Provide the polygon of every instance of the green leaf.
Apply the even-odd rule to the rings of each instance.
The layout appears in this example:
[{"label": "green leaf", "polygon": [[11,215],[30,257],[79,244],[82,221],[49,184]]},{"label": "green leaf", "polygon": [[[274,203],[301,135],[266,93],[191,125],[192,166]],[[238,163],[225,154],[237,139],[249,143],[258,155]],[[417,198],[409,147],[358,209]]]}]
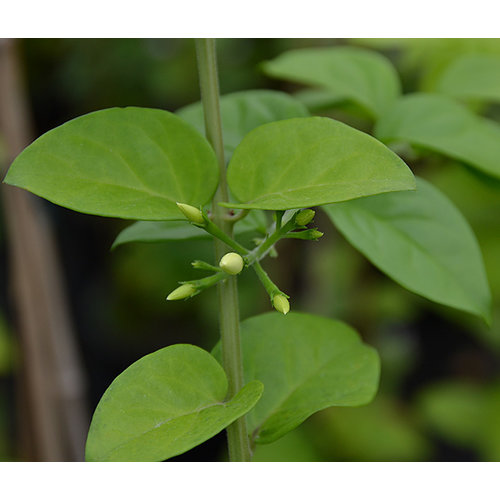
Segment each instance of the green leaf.
[{"label": "green leaf", "polygon": [[[246,134],[255,128],[263,124],[280,120],[298,117],[309,117],[309,112],[303,104],[286,93],[269,90],[247,90],[222,96],[220,100],[221,116],[223,131],[224,146],[227,160],[229,160],[233,152]],[[204,123],[203,106],[198,102],[182,108],[175,112],[204,135]]]},{"label": "green leaf", "polygon": [[235,151],[228,168],[227,181],[239,204],[229,203],[225,206],[274,210],[308,207],[351,199],[383,192],[414,189],[414,178],[408,167],[398,156],[372,137],[333,119],[322,117],[292,119],[263,125],[248,134]]},{"label": "green leaf", "polygon": [[500,101],[500,56],[491,54],[464,54],[453,61],[445,70],[436,84],[436,91],[456,98],[477,99],[483,99],[489,101]]},{"label": "green leaf", "polygon": [[229,401],[225,400],[228,385],[224,370],[210,354],[196,346],[180,344],[164,348],[146,356],[134,363],[115,379],[103,396],[93,416],[86,445],[86,461],[161,461],[182,453],[211,438],[253,407],[262,394],[263,386],[259,381],[250,382]]},{"label": "green leaf", "polygon": [[199,206],[209,201],[215,191],[218,180],[218,167],[214,152],[204,137],[178,117],[163,110],[130,107],[107,109],[88,114],[70,121],[44,134],[20,154],[12,165],[5,180],[9,184],[24,188],[52,202],[77,211],[91,214],[131,219],[158,220],[178,219],[182,217],[174,202],[181,202]]},{"label": "green leaf", "polygon": [[262,66],[265,73],[270,76],[303,84],[310,85],[330,90],[334,96],[353,101],[365,108],[374,118],[384,112],[401,93],[399,78],[395,69],[385,57],[375,52],[353,47],[336,47],[334,48],[310,48],[294,50],[283,53],[274,60],[265,62]]},{"label": "green leaf", "polygon": [[266,387],[260,401],[247,416],[248,429],[256,443],[271,443],[292,430],[314,413],[330,406],[359,406],[371,401],[377,391],[379,374],[379,357],[374,349],[362,343],[357,333],[349,326],[341,322],[313,315],[291,312],[285,315],[273,312],[250,318],[241,323],[241,336],[246,380],[260,379]]},{"label": "green leaf", "polygon": [[[167,221],[163,222],[151,221],[138,221],[127,227],[121,231],[113,243],[112,250],[118,246],[126,243],[137,242],[149,243],[175,240],[194,239],[209,239],[213,237],[202,229],[192,225],[185,221]],[[250,232],[266,233],[266,219],[264,213],[259,211],[251,211],[245,218],[235,224],[234,229],[235,234],[242,234]]]},{"label": "green leaf", "polygon": [[491,316],[491,299],[481,252],[472,230],[460,212],[444,194],[423,179],[417,178],[417,190],[413,192],[391,193],[322,207],[345,238],[376,266],[402,286],[433,301],[481,316],[488,322]]},{"label": "green leaf", "polygon": [[417,146],[421,146],[464,162],[480,170],[496,177],[500,177],[500,126],[494,122],[477,116],[462,105],[452,99],[442,95],[417,93],[403,97],[380,119],[375,128],[375,135],[385,142],[405,141]]}]

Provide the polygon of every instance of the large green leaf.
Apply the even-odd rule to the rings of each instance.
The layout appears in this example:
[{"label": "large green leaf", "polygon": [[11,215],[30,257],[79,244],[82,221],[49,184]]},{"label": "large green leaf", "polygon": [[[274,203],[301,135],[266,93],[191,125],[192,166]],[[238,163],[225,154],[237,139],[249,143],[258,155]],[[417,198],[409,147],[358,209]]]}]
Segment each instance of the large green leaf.
[{"label": "large green leaf", "polygon": [[248,134],[236,149],[228,168],[227,181],[239,204],[225,204],[232,207],[278,210],[307,207],[351,199],[383,192],[414,189],[414,179],[410,170],[398,156],[372,137],[333,119],[322,117],[311,117],[286,120],[263,125]]},{"label": "large green leaf", "polygon": [[246,380],[259,379],[264,383],[265,390],[261,400],[247,416],[248,429],[257,443],[273,442],[296,427],[315,412],[331,406],[358,406],[370,402],[377,390],[379,374],[379,357],[374,349],[362,343],[357,333],[349,326],[341,322],[313,315],[291,312],[285,316],[273,312],[250,318],[241,323],[241,336]]},{"label": "large green leaf", "polygon": [[173,114],[161,110],[129,107],[107,109],[88,114],[70,121],[44,134],[21,153],[12,165],[6,177],[7,183],[26,189],[57,204],[85,213],[131,219],[156,220],[178,219],[183,218],[174,202],[181,202],[199,206],[210,200],[217,186],[218,170],[216,157],[207,141],[188,124]]},{"label": "large green leaf", "polygon": [[467,311],[480,316],[489,322],[491,315],[491,299],[481,252],[472,230],[460,212],[444,194],[423,179],[417,178],[417,188],[415,192],[390,193],[323,207],[336,226],[349,241],[375,265],[398,283],[410,290],[436,302]]},{"label": "large green leaf", "polygon": [[[138,221],[127,227],[121,231],[113,243],[112,250],[118,246],[126,243],[137,242],[149,243],[176,240],[193,239],[208,239],[213,237],[202,229],[192,225],[185,221]],[[241,234],[251,232],[266,233],[266,219],[264,213],[259,211],[251,211],[245,218],[235,224],[234,229],[234,234]]]},{"label": "large green leaf", "polygon": [[[220,103],[221,116],[225,153],[228,160],[245,135],[256,127],[270,122],[297,117],[306,117],[310,115],[304,104],[285,93],[271,90],[247,90],[221,96]],[[197,128],[203,134],[205,129],[202,103],[198,102],[180,109],[176,112],[179,116]]]},{"label": "large green leaf", "polygon": [[210,354],[196,346],[180,344],[164,348],[146,356],[134,363],[115,379],[103,396],[97,407],[92,420],[86,446],[86,461],[161,461],[182,453],[205,441],[222,430],[253,407],[260,397],[264,388],[259,381],[250,382],[229,401],[225,400],[228,385],[224,370]]},{"label": "large green leaf", "polygon": [[262,66],[265,73],[270,76],[327,89],[331,91],[333,97],[341,97],[346,100],[351,100],[362,106],[375,117],[381,114],[401,94],[400,83],[396,70],[385,57],[375,52],[353,47],[337,47],[333,48],[310,48],[294,50],[283,53],[274,60],[265,62]]},{"label": "large green leaf", "polygon": [[482,99],[490,101],[500,101],[500,55],[488,54],[464,54],[453,61],[444,71],[436,83],[436,91],[442,93],[458,98],[465,98]]},{"label": "large green leaf", "polygon": [[384,142],[405,141],[418,146],[422,146],[466,163],[493,176],[500,177],[500,126],[494,122],[477,116],[462,105],[447,96],[432,94],[416,93],[403,97],[391,108],[389,112],[383,115],[375,127],[375,135]]}]

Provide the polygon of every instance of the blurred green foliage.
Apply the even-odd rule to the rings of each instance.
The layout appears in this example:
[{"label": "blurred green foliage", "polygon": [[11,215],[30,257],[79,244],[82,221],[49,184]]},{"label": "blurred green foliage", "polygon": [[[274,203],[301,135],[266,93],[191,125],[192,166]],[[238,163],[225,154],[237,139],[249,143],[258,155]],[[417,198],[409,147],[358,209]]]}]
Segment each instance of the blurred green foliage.
[{"label": "blurred green foliage", "polygon": [[[352,324],[380,353],[382,361],[381,391],[372,404],[361,408],[337,408],[323,411],[307,420],[301,427],[275,443],[256,447],[255,461],[376,460],[500,460],[500,182],[436,154],[410,147],[403,152],[413,170],[443,191],[462,212],[474,230],[483,254],[494,303],[493,326],[488,329],[480,320],[426,300],[400,288],[372,266],[337,233],[325,215],[318,212],[315,223],[326,234],[319,243],[286,240],[278,247],[279,257],[272,267],[264,262],[270,274],[294,300],[292,309],[325,315]],[[214,260],[210,243],[202,240],[153,244],[129,244],[107,253],[115,237],[124,226],[123,221],[100,220],[46,205],[59,229],[62,263],[69,282],[70,299],[81,339],[80,343],[90,378],[91,400],[94,405],[114,377],[135,359],[158,348],[178,342],[193,343],[210,350],[217,340],[217,298],[213,290],[186,302],[168,304],[164,298],[179,282],[200,276],[188,265],[193,259]],[[78,115],[110,106],[134,105],[163,108],[172,111],[199,99],[194,46],[191,40],[126,40],[31,39],[20,41],[37,135]],[[368,47],[391,58],[403,82],[403,92],[434,91],[447,68],[463,54],[500,55],[500,40],[422,39],[337,40],[291,39],[225,39],[218,42],[221,92],[226,93],[255,88],[270,88],[293,93],[304,90],[300,85],[268,79],[260,70],[260,63],[290,49],[341,44]],[[241,319],[269,310],[270,305],[253,274],[243,272],[240,281]],[[0,396],[0,458],[11,459],[8,442],[13,419],[13,399],[6,388]],[[350,105],[333,106],[322,113],[369,131],[371,122]],[[216,438],[185,456],[185,460],[215,460],[224,450],[224,440]],[[500,115],[494,101],[466,101],[471,110],[499,121]],[[10,383],[12,366],[6,363],[3,332],[0,324],[0,377],[4,387]]]}]

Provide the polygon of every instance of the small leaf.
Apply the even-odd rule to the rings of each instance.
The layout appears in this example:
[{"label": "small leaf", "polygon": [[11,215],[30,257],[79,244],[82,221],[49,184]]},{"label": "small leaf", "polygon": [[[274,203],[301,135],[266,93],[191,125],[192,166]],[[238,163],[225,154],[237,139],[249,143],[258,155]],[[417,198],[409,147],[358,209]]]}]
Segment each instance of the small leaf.
[{"label": "small leaf", "polygon": [[445,70],[436,84],[436,91],[457,98],[464,99],[478,99],[500,102],[500,56],[492,54],[463,54],[454,60]]},{"label": "small leaf", "polygon": [[401,93],[399,78],[395,69],[385,57],[375,52],[353,47],[337,47],[333,48],[310,48],[294,50],[283,53],[274,60],[263,63],[264,72],[270,76],[330,90],[334,98],[341,97],[346,100],[351,100],[362,106],[375,117],[382,113]]},{"label": "small leaf", "polygon": [[[309,112],[303,104],[286,93],[268,90],[247,90],[222,96],[220,100],[221,117],[225,152],[228,160],[245,135],[256,127],[266,123],[292,118],[309,116]],[[204,122],[203,108],[200,101],[177,110],[176,114],[196,128],[200,133],[204,134],[205,127]]]},{"label": "small leaf", "polygon": [[210,354],[196,346],[179,344],[164,348],[146,356],[134,363],[115,379],[103,396],[97,407],[92,420],[86,446],[86,461],[161,461],[182,453],[211,438],[253,407],[260,397],[264,388],[259,381],[250,382],[229,401],[225,401],[228,384],[224,370]]},{"label": "small leaf", "polygon": [[433,301],[481,316],[488,322],[491,316],[491,299],[482,257],[477,241],[467,221],[447,197],[425,180],[417,178],[417,188],[415,192],[390,193],[323,207],[334,223],[350,243],[354,246],[376,266],[402,286]]},{"label": "small leaf", "polygon": [[383,192],[414,189],[414,178],[408,167],[396,154],[372,137],[333,119],[322,117],[311,117],[286,120],[263,125],[248,134],[235,151],[228,168],[227,180],[233,194],[240,204],[228,203],[224,205],[242,208],[256,208],[268,210],[284,210],[294,208],[302,208],[341,201]]},{"label": "small leaf", "polygon": [[[248,380],[257,378],[265,384],[265,391],[260,401],[247,416],[248,429],[257,443],[271,443],[299,425],[315,412],[331,406],[358,406],[370,402],[377,390],[379,373],[379,357],[374,349],[362,343],[357,333],[349,326],[341,322],[313,315],[291,312],[286,316],[273,312],[250,318],[241,323],[241,334],[245,376]],[[220,344],[214,351],[220,350]]]},{"label": "small leaf", "polygon": [[[185,221],[138,221],[127,227],[119,233],[111,248],[113,249],[120,245],[127,243],[136,242],[150,243],[174,240],[195,239],[209,239],[213,237],[202,229],[194,226]],[[253,232],[266,234],[266,219],[264,213],[260,211],[251,211],[245,218],[235,224],[234,231],[235,235]]]},{"label": "small leaf", "polygon": [[493,176],[500,177],[500,126],[494,122],[477,116],[459,103],[445,96],[433,94],[416,93],[403,97],[380,119],[375,128],[375,135],[385,142],[406,141],[417,146],[422,146],[466,163]]},{"label": "small leaf", "polygon": [[5,180],[9,184],[24,188],[52,202],[77,211],[98,215],[131,219],[156,220],[181,219],[182,215],[174,202],[181,202],[199,206],[208,202],[215,191],[218,180],[218,168],[215,154],[206,139],[182,120],[169,112],[161,110],[129,107],[107,109],[88,114],[70,121],[44,134],[20,154],[11,166]]}]

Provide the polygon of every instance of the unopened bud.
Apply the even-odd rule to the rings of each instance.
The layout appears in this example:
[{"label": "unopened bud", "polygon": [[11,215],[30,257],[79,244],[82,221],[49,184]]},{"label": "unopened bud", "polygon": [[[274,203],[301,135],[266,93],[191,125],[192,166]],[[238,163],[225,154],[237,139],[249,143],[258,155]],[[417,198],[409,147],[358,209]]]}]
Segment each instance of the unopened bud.
[{"label": "unopened bud", "polygon": [[285,315],[288,313],[290,309],[290,305],[288,300],[284,295],[278,294],[276,295],[275,295],[272,301],[273,303],[274,308],[279,312]]},{"label": "unopened bud", "polygon": [[316,229],[312,229],[311,231],[310,229],[309,235],[311,239],[316,240],[323,236],[324,234],[323,232],[319,231]]},{"label": "unopened bud", "polygon": [[302,211],[298,214],[297,215],[295,219],[295,223],[299,226],[304,226],[310,223],[313,219],[315,215],[315,211],[311,209],[307,209]]},{"label": "unopened bud", "polygon": [[236,275],[240,273],[244,266],[244,262],[242,257],[238,254],[234,252],[231,252],[224,255],[221,259],[219,265],[222,270],[227,273],[232,275]]},{"label": "unopened bud", "polygon": [[179,203],[175,203],[189,221],[198,224],[205,225],[205,221],[203,217],[202,212],[197,208],[193,206],[187,204]]},{"label": "unopened bud", "polygon": [[193,285],[188,283],[180,286],[174,290],[167,296],[166,300],[179,300],[188,298],[192,296],[196,291],[196,287]]}]

